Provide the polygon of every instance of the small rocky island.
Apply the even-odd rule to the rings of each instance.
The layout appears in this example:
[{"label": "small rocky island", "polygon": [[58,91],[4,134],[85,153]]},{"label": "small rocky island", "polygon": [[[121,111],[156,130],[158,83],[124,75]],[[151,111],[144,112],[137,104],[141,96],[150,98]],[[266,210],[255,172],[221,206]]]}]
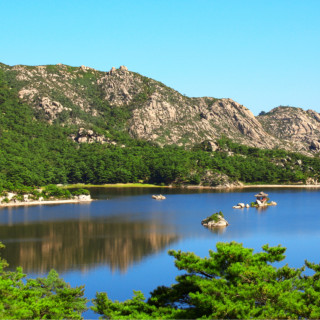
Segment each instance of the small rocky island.
[{"label": "small rocky island", "polygon": [[166,198],[166,197],[160,194],[161,195],[152,195],[152,199],[159,200],[165,200]]},{"label": "small rocky island", "polygon": [[253,203],[251,203],[251,206],[254,207],[272,206],[278,205],[277,204],[277,203],[273,201],[270,201],[269,197],[268,199],[268,194],[267,194],[262,191],[261,192],[255,195],[256,199],[257,200]]},{"label": "small rocky island", "polygon": [[254,196],[256,197],[256,202],[251,202],[251,205],[242,203],[238,203],[238,204],[232,207],[235,209],[239,209],[252,207],[259,207],[274,206],[278,204],[274,201],[270,201],[269,197],[268,199],[268,194],[267,194],[262,191]]},{"label": "small rocky island", "polygon": [[229,223],[225,220],[223,215],[221,211],[219,213],[215,213],[201,221],[201,224],[206,227],[211,228],[220,227],[224,227],[229,225]]}]

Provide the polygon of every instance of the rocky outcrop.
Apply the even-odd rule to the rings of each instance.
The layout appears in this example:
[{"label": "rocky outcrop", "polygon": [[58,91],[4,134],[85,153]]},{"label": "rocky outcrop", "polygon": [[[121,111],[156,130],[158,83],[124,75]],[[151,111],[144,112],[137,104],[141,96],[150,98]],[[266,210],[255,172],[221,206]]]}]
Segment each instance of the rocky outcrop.
[{"label": "rocky outcrop", "polygon": [[201,224],[206,227],[210,228],[221,227],[225,227],[229,225],[229,223],[224,218],[222,214],[221,213],[217,213],[201,221]]},{"label": "rocky outcrop", "polygon": [[166,197],[160,194],[161,195],[152,195],[152,199],[159,200],[165,200],[166,198]]},{"label": "rocky outcrop", "polygon": [[156,141],[160,144],[174,144],[188,146],[192,146],[205,140],[210,141],[218,139],[224,136],[241,143],[262,148],[269,148],[277,145],[277,140],[264,131],[261,125],[247,108],[230,99],[196,98],[191,99],[181,96],[177,93],[173,93],[173,102],[167,100],[165,96],[156,90],[145,104],[143,108],[138,108],[133,111],[133,116],[130,122],[130,127],[129,131],[133,136],[144,139]]},{"label": "rocky outcrop", "polygon": [[[301,152],[308,154],[320,152],[320,115],[315,111],[289,107],[278,107],[261,116],[256,117],[244,106],[230,99],[219,99],[207,97],[197,98],[189,98],[170,88],[161,83],[128,70],[127,66],[114,67],[108,72],[101,72],[85,66],[77,67],[72,67],[61,64],[46,66],[24,66],[20,65],[11,67],[0,63],[0,68],[8,75],[7,79],[14,79],[10,85],[15,86],[19,93],[19,98],[31,106],[40,114],[39,118],[46,120],[50,123],[57,121],[62,125],[76,125],[80,127],[93,127],[93,123],[110,122],[110,117],[120,116],[121,127],[116,123],[117,130],[128,132],[132,137],[152,141],[162,146],[172,144],[189,148],[205,143],[209,151],[218,149],[215,141],[223,136],[229,138],[235,142],[258,148],[278,148]],[[104,138],[88,134],[86,137],[80,135],[73,138],[78,142],[90,143],[98,140],[102,143]]]},{"label": "rocky outcrop", "polygon": [[300,108],[288,107],[278,107],[273,109],[269,112],[262,116],[257,117],[257,118],[267,132],[272,133],[277,138],[283,141],[283,146],[289,149],[305,153],[316,152],[320,151],[320,115],[316,112],[312,110],[308,110],[306,111]]},{"label": "rocky outcrop", "polygon": [[234,188],[244,186],[241,182],[230,179],[230,177],[225,174],[218,172],[217,172],[210,170],[206,170],[200,179],[200,186],[207,186],[221,188]]},{"label": "rocky outcrop", "polygon": [[107,142],[112,143],[112,141],[111,141],[104,136],[103,135],[99,135],[92,130],[87,130],[83,128],[80,128],[77,133],[76,135],[71,135],[71,137],[75,142],[80,143],[92,143],[97,142],[102,143],[102,144]]},{"label": "rocky outcrop", "polygon": [[72,110],[71,108],[67,108],[65,107],[60,103],[56,101],[51,101],[51,99],[47,97],[42,97],[39,103],[39,109],[43,111],[47,117],[48,121],[51,122],[55,119],[56,119],[58,115],[64,111],[68,111],[67,112]]}]

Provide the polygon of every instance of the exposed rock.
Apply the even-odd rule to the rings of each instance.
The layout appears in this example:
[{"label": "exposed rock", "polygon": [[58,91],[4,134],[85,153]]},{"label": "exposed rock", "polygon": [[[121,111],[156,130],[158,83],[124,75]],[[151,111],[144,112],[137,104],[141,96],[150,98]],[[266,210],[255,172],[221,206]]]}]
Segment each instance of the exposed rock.
[{"label": "exposed rock", "polygon": [[228,188],[239,187],[243,185],[241,182],[232,180],[225,174],[218,172],[217,172],[210,170],[206,170],[200,179],[200,185],[203,186],[207,186],[224,188]]},{"label": "exposed rock", "polygon": [[248,209],[249,205],[248,204],[246,205],[243,203],[238,203],[238,204],[232,207],[232,208],[237,209],[241,209],[247,207]]},{"label": "exposed rock", "polygon": [[[121,65],[119,69],[113,68],[108,72],[100,72],[85,66],[78,68],[70,67],[63,65],[30,67],[19,65],[12,67],[1,64],[0,68],[7,73],[11,73],[8,78],[15,78],[20,98],[38,110],[43,110],[47,121],[51,123],[64,111],[75,110],[77,115],[73,117],[62,115],[59,119],[61,124],[75,124],[88,127],[88,118],[86,114],[100,118],[104,113],[97,107],[96,100],[92,95],[93,91],[107,104],[103,107],[120,107],[130,114],[129,118],[124,129],[133,137],[152,141],[162,146],[172,144],[189,148],[205,141],[209,141],[208,147],[215,151],[218,147],[214,142],[224,136],[236,142],[259,148],[278,148],[310,154],[320,152],[320,114],[312,110],[305,111],[299,108],[287,107],[278,107],[263,115],[256,117],[244,106],[230,99],[217,99],[208,97],[198,98],[189,98],[155,80],[150,79],[129,71],[127,67]],[[83,72],[86,72],[91,82],[83,84]],[[81,142],[85,142],[85,138],[79,137]]]},{"label": "exposed rock", "polygon": [[73,109],[64,107],[62,104],[56,101],[51,101],[51,99],[47,97],[43,97],[40,102],[39,105],[39,109],[42,109],[45,113],[49,122],[52,122],[52,120],[56,119],[58,114],[59,114],[63,111],[70,111]]},{"label": "exposed rock", "polygon": [[19,98],[22,99],[26,99],[30,101],[32,101],[34,97],[34,96],[38,94],[38,90],[34,88],[30,88],[32,89],[23,89],[19,91]]},{"label": "exposed rock", "polygon": [[105,136],[96,134],[93,130],[86,130],[85,128],[81,128],[77,131],[79,132],[75,135],[71,135],[71,137],[75,142],[80,143],[91,143],[98,142],[103,144],[104,143],[111,143],[110,139],[106,138]]},{"label": "exposed rock", "polygon": [[92,200],[90,195],[79,195],[74,197],[76,198],[80,201],[90,201]]},{"label": "exposed rock", "polygon": [[277,138],[282,140],[284,144],[283,147],[289,150],[298,151],[307,154],[311,151],[316,151],[317,153],[320,149],[319,138],[320,140],[320,115],[316,112],[312,110],[305,111],[301,108],[287,107],[278,107],[273,109],[269,112],[262,116],[257,117],[265,130]]},{"label": "exposed rock", "polygon": [[312,140],[310,144],[310,149],[312,150],[319,151],[320,149],[320,145],[319,141],[315,140]]},{"label": "exposed rock", "polygon": [[109,72],[110,74],[114,74],[112,73],[116,72],[116,68],[114,67],[113,66]]},{"label": "exposed rock", "polygon": [[317,179],[309,177],[306,181],[306,185],[318,185],[319,183]]},{"label": "exposed rock", "polygon": [[209,228],[222,227],[228,226],[229,224],[224,218],[223,216],[219,214],[215,214],[215,219],[210,219],[210,217],[206,218],[207,219],[202,220],[201,224],[204,226]]},{"label": "exposed rock", "polygon": [[152,195],[152,199],[159,200],[165,200],[166,198],[166,197],[160,194],[161,195]]},{"label": "exposed rock", "polygon": [[14,197],[17,195],[14,193],[8,192],[6,196],[6,197],[9,201]]}]

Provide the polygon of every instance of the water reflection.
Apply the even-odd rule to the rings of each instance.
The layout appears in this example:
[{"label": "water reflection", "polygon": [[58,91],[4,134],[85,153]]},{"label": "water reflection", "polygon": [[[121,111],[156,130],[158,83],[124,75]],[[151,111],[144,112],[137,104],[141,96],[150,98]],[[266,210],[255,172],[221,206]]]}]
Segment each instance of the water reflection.
[{"label": "water reflection", "polygon": [[120,221],[114,218],[90,221],[89,220],[38,223],[7,226],[0,226],[1,241],[7,246],[2,255],[9,262],[11,267],[22,266],[25,272],[45,273],[52,268],[61,271],[75,269],[86,270],[94,265],[103,264],[109,265],[110,269],[125,272],[130,265],[139,261],[144,257],[163,249],[171,243],[178,239],[177,235],[161,225],[146,221],[140,222],[136,220],[134,224],[129,221]]},{"label": "water reflection", "polygon": [[225,233],[226,232],[226,228],[228,227],[216,227],[212,228],[206,228],[209,230],[214,234],[219,235],[221,235]]}]

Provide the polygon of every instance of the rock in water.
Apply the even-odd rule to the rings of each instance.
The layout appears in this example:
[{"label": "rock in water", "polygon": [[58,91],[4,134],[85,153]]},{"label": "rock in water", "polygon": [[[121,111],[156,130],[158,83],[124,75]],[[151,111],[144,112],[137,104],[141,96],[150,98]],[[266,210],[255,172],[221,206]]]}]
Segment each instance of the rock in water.
[{"label": "rock in water", "polygon": [[212,228],[217,227],[224,227],[229,225],[229,224],[224,218],[222,214],[216,213],[211,216],[206,218],[207,219],[202,220],[201,224],[206,227]]}]

